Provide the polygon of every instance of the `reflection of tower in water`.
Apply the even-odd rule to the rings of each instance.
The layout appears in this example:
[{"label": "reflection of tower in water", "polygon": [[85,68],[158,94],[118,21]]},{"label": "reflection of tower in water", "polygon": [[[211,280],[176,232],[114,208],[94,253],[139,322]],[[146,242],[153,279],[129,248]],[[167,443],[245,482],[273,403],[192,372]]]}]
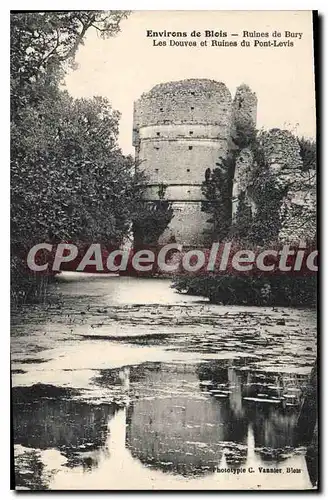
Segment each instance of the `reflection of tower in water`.
[{"label": "reflection of tower in water", "polygon": [[[215,383],[219,384],[227,397],[217,399],[212,393],[202,391],[198,371],[194,365],[167,365],[160,363],[148,363],[141,366],[116,371],[116,380],[120,380],[121,387],[133,397],[137,388],[139,395],[130,404],[126,398],[126,404],[115,411],[115,415],[109,420],[106,446],[98,465],[92,472],[94,479],[101,478],[107,488],[118,484],[120,488],[127,486],[127,477],[133,478],[133,486],[155,488],[168,480],[168,473],[171,474],[172,485],[180,484],[181,476],[186,476],[190,488],[198,481],[204,481],[204,488],[210,483],[212,488],[224,488],[231,484],[232,474],[223,474],[217,470],[223,468],[253,467],[254,474],[242,476],[246,487],[251,488],[268,480],[259,472],[258,467],[301,467],[305,472],[296,480],[308,488],[308,480],[305,461],[303,455],[293,455],[292,450],[284,456],[278,453],[265,457],[262,452],[266,449],[259,440],[254,415],[250,410],[251,404],[242,405],[243,376],[231,367],[225,370],[212,368]],[[272,412],[262,414],[269,419],[276,416],[277,408]],[[235,388],[237,396],[230,397]],[[232,387],[225,391],[222,385]],[[270,487],[276,487],[272,479]],[[174,478],[173,474],[178,474],[180,478]]]},{"label": "reflection of tower in water", "polygon": [[227,371],[229,387],[231,391],[229,395],[230,408],[234,415],[240,417],[244,416],[244,413],[242,401],[242,386],[241,377],[237,373],[235,369],[231,367],[228,367]]},{"label": "reflection of tower in water", "polygon": [[130,388],[130,367],[125,367],[118,372],[118,377],[121,383],[123,392],[127,398],[126,403],[124,407],[119,409],[115,415],[114,419],[109,423],[109,427],[108,448],[111,454],[116,456],[119,462],[126,454],[125,444],[126,442],[126,431],[127,413],[129,406],[128,396],[128,392]]},{"label": "reflection of tower in water", "polygon": [[[127,445],[134,457],[138,458],[141,462],[163,470],[187,475],[202,474],[214,472],[221,459],[224,447],[223,443],[236,440],[240,443],[246,443],[247,429],[247,423],[245,419],[240,419],[237,411],[231,411],[228,400],[222,401],[210,397],[199,390],[198,368],[193,365],[176,367],[162,365],[160,370],[147,372],[147,378],[143,381],[149,389],[148,396],[133,402],[128,409]],[[233,460],[242,460],[242,454],[235,447],[231,456]],[[227,378],[226,369],[223,375]]]},{"label": "reflection of tower in water", "polygon": [[207,474],[222,466],[222,461],[230,467],[239,467],[252,462],[260,464],[271,462],[277,463],[282,460],[284,451],[291,443],[296,414],[293,408],[287,409],[280,406],[244,400],[244,396],[262,391],[265,385],[278,383],[271,375],[255,383],[246,371],[239,371],[229,363],[211,362],[196,366],[190,365],[176,366],[159,364],[155,367],[137,368],[142,375],[132,374],[137,378],[142,377],[143,386],[147,388],[147,395],[132,403],[128,410],[126,444],[133,456],[148,466],[170,472],[186,475]]}]

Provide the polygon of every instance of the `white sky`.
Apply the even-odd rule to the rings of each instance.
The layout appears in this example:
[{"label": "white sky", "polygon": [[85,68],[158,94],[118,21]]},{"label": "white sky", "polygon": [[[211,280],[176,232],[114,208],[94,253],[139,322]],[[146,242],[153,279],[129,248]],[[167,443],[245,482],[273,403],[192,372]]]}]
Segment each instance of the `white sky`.
[{"label": "white sky", "polygon": [[[90,97],[100,95],[108,97],[113,107],[121,112],[119,143],[124,153],[133,153],[132,140],[132,124],[133,102],[157,83],[188,78],[208,78],[224,82],[233,94],[240,83],[247,83],[258,95],[258,128],[284,127],[302,136],[315,137],[315,99],[313,65],[312,28],[311,12],[305,11],[137,11],[121,24],[122,31],[114,38],[102,40],[95,31],[91,32],[77,54],[78,69],[66,76],[66,88],[74,97]],[[301,40],[289,39],[295,42],[295,47],[272,48],[208,47],[199,48],[175,47],[153,47],[153,40],[145,35],[147,30],[164,31],[199,31],[210,30],[241,34],[243,30],[252,31],[283,31],[304,32]],[[194,40],[189,37],[175,40]]]}]

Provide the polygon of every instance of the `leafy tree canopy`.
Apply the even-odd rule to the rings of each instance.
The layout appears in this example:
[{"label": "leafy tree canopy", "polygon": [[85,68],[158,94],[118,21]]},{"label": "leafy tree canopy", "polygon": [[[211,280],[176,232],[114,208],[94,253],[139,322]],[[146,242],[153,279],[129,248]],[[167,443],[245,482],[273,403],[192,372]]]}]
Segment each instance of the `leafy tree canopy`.
[{"label": "leafy tree canopy", "polygon": [[11,13],[11,94],[12,110],[14,111],[21,105],[32,104],[33,100],[43,98],[42,85],[47,85],[46,91],[49,92],[49,86],[56,86],[59,80],[64,74],[69,64],[73,64],[74,58],[79,47],[83,43],[88,30],[95,29],[101,37],[106,38],[117,34],[120,30],[120,22],[128,16],[128,11],[84,11],[54,12],[47,11],[41,12]]}]

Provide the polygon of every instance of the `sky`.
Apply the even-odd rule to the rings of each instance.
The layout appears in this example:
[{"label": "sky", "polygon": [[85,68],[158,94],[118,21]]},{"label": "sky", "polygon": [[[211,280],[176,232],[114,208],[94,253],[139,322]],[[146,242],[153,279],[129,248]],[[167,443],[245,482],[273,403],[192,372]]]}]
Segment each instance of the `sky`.
[{"label": "sky", "polygon": [[[315,99],[311,11],[135,11],[121,25],[121,32],[115,37],[103,41],[95,30],[89,32],[84,45],[80,47],[76,59],[78,68],[68,74],[65,81],[66,89],[75,97],[105,96],[109,99],[113,107],[121,112],[119,144],[125,154],[133,154],[132,136],[133,102],[158,83],[191,78],[207,78],[224,82],[233,96],[238,85],[246,83],[256,92],[258,99],[257,127],[267,129],[277,127],[290,130],[300,136],[315,138]],[[242,40],[243,31],[269,32],[280,31],[282,36],[278,41],[292,41],[295,47],[223,47],[211,46],[208,38],[208,47],[187,47],[153,46],[153,37],[147,37],[147,30],[158,31],[188,31],[188,37],[171,39],[178,40],[206,40],[203,35],[205,30],[224,31],[228,33],[238,33],[239,37],[213,38],[217,40]],[[285,38],[285,31],[303,33],[301,37]],[[189,33],[194,30],[202,32],[202,38],[190,38]],[[170,38],[157,38],[168,43]],[[253,44],[254,38],[244,38]],[[268,41],[267,37],[258,40]]]}]

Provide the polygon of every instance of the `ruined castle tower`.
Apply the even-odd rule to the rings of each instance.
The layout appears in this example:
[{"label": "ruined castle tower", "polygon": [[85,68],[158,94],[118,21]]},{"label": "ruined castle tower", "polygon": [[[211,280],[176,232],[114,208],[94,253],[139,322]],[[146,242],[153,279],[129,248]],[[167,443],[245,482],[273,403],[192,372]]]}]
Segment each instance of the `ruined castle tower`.
[{"label": "ruined castle tower", "polygon": [[140,170],[144,171],[147,177],[147,183],[144,196],[147,201],[159,200],[159,192],[165,191],[165,199],[170,200],[174,211],[174,217],[158,242],[162,244],[172,241],[192,246],[201,245],[205,242],[204,229],[209,226],[209,214],[201,211],[202,197],[201,187],[207,169],[215,169],[221,159],[226,158],[231,145],[232,133],[234,122],[245,123],[256,120],[256,97],[254,105],[254,94],[245,86],[239,87],[233,104],[230,92],[223,83],[205,79],[191,79],[165,83],[157,85],[135,102],[133,132],[133,144],[136,149],[136,157]]},{"label": "ruined castle tower", "polygon": [[[159,239],[160,244],[175,242],[188,246],[206,245],[206,230],[210,230],[210,215],[202,210],[202,184],[207,173],[219,167],[231,186],[231,213],[224,213],[221,217],[228,217],[233,225],[240,210],[244,207],[254,219],[261,207],[257,198],[255,179],[259,172],[251,145],[253,133],[255,140],[257,106],[257,95],[245,84],[238,86],[233,101],[229,91],[223,83],[205,79],[190,79],[157,85],[135,102],[134,114],[133,139],[139,169],[145,172],[147,179],[144,192],[145,201],[153,202],[162,198],[171,201],[174,217]],[[258,140],[264,156],[264,164],[259,168],[266,168],[268,177],[272,176],[277,186],[284,189],[280,210],[272,216],[282,222],[276,238],[280,241],[295,241],[315,238],[315,173],[314,169],[304,171],[298,139],[287,130],[273,129],[260,134]],[[236,148],[238,152],[235,158],[234,172],[221,170],[225,165],[221,162]]]},{"label": "ruined castle tower", "polygon": [[[277,232],[273,239],[280,242],[297,244],[301,241],[314,240],[316,233],[316,171],[312,169],[304,170],[299,141],[290,131],[275,128],[261,133],[259,137],[259,144],[262,150],[264,162],[261,167],[265,175],[262,180],[262,189],[267,181],[273,180],[276,189],[281,192],[280,208],[271,213],[273,225],[280,221],[276,228]],[[259,201],[254,186],[254,182],[261,172],[255,162],[251,149],[246,147],[242,149],[236,159],[232,193],[233,199],[232,219],[234,223],[242,200],[244,213],[248,206],[253,217],[259,213],[267,200]]]},{"label": "ruined castle tower", "polygon": [[251,126],[255,127],[257,118],[257,95],[245,84],[241,84],[236,90],[235,96],[233,102],[233,124],[235,128],[241,127],[248,128]]},{"label": "ruined castle tower", "polygon": [[209,215],[201,211],[201,185],[204,180],[206,169],[215,167],[220,157],[227,156],[232,116],[232,105],[230,92],[224,84],[209,80],[192,79],[156,85],[150,92],[143,94],[135,104],[134,115],[134,143],[137,159],[140,163],[140,169],[144,171],[148,178],[145,198],[150,201],[158,199],[159,185],[165,185],[165,198],[171,201],[175,216],[159,240],[161,244],[174,240],[185,245],[202,245],[204,237],[203,233]]},{"label": "ruined castle tower", "polygon": [[[232,195],[232,221],[235,218],[240,200],[241,196],[243,201],[250,209],[254,215],[256,208],[250,195],[250,188],[254,165],[253,153],[249,147],[244,147],[239,144],[240,152],[236,159]],[[243,84],[237,88],[233,103],[233,112],[232,135],[236,141],[238,134],[248,133],[256,130],[257,106],[257,96],[247,85]]]},{"label": "ruined castle tower", "polygon": [[302,170],[303,163],[300,152],[300,146],[297,138],[287,130],[273,129],[262,135],[262,145],[268,166],[269,170],[275,177],[276,185],[285,190],[285,194],[282,200],[279,214],[277,214],[282,222],[278,237],[281,242],[288,243],[297,243],[301,241],[314,240],[316,233],[316,171],[312,169],[305,171]]}]

